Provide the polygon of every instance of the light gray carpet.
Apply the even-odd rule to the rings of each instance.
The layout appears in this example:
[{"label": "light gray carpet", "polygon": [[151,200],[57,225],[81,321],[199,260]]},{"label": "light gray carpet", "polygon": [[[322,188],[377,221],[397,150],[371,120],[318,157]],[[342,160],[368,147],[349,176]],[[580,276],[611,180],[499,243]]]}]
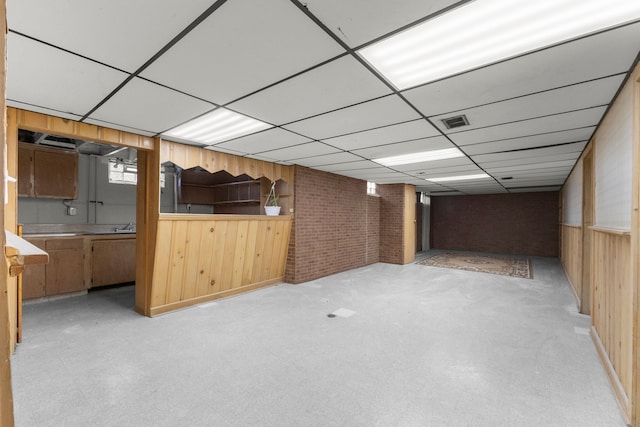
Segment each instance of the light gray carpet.
[{"label": "light gray carpet", "polygon": [[534,279],[521,279],[455,270],[433,269],[426,275],[424,266],[377,264],[300,285],[284,284],[150,319],[133,313],[133,289],[114,289],[68,299],[26,306],[24,312],[24,339],[12,361],[17,426],[384,426],[625,426],[588,333],[589,318],[579,314],[557,259],[533,258]]}]

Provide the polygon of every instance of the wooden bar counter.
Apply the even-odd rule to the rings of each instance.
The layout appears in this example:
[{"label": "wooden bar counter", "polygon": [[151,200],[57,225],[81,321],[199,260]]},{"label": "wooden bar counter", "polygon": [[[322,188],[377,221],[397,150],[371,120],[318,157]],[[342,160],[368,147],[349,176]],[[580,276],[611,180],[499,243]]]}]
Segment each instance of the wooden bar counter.
[{"label": "wooden bar counter", "polygon": [[151,296],[151,316],[184,307],[278,283],[283,280],[292,220],[291,216],[238,215],[159,214]]}]

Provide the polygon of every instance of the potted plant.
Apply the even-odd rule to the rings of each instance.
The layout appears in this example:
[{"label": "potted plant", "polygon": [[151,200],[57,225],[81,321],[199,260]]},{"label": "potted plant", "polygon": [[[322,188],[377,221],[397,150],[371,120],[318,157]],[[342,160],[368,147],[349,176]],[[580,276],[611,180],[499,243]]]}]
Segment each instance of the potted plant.
[{"label": "potted plant", "polygon": [[269,193],[266,198],[265,205],[264,207],[266,215],[271,216],[278,216],[280,212],[281,207],[278,205],[279,197],[276,193],[275,188],[275,180],[272,184],[271,189]]}]

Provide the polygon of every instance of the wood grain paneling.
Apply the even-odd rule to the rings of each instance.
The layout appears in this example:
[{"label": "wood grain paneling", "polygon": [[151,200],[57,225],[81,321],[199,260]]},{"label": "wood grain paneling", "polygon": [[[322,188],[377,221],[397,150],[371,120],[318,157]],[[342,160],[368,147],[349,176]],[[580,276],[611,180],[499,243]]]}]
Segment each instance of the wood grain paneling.
[{"label": "wood grain paneling", "polygon": [[[224,170],[234,176],[245,174],[255,179],[265,177],[272,181],[276,181],[281,179],[290,185],[293,183],[293,167],[274,163],[207,150],[198,147],[175,143],[168,141],[162,141],[161,145],[160,158],[161,163],[169,161],[185,169],[187,169],[199,166],[212,173]],[[290,206],[293,206],[293,202],[289,200]]]},{"label": "wood grain paneling", "polygon": [[115,144],[134,148],[142,150],[152,150],[154,146],[153,138],[149,137],[89,124],[47,115],[30,111],[13,108],[6,109],[11,113],[16,115],[17,121],[19,128],[33,131],[62,136],[99,142]]},{"label": "wood grain paneling", "polygon": [[150,306],[150,316],[210,300],[277,283],[283,280],[292,220],[290,216],[267,217],[263,216],[163,214],[159,216]]},{"label": "wood grain paneling", "polygon": [[582,227],[566,225],[561,225],[561,252],[560,257],[562,265],[576,297],[579,309],[582,305],[581,295],[582,295]]},{"label": "wood grain paneling", "polygon": [[404,187],[404,223],[403,238],[404,244],[403,259],[403,263],[406,264],[413,262],[415,258],[416,248],[416,197],[415,186],[406,184]]},{"label": "wood grain paneling", "polygon": [[136,311],[146,316],[151,316],[151,301],[152,283],[156,245],[156,236],[160,202],[160,162],[159,158],[160,138],[156,138],[153,142],[156,149],[152,151],[138,151],[138,174],[136,212],[136,228],[137,234],[136,257],[136,272],[135,307]]},{"label": "wood grain paneling", "polygon": [[[6,262],[0,262],[0,269],[0,308],[0,426],[14,426],[14,420],[11,371],[10,356],[12,349],[12,342],[10,330],[9,302],[8,300],[9,274]],[[4,166],[7,153],[6,91],[6,36],[7,32],[6,17],[6,1],[0,0],[0,108],[1,112],[0,141],[0,164]],[[5,228],[5,213],[7,205],[4,209],[0,211],[0,227]],[[0,201],[5,199],[5,185],[0,186]],[[6,241],[4,231],[0,236],[0,243],[4,249]]]},{"label": "wood grain paneling", "polygon": [[630,419],[635,427],[640,427],[640,309],[640,67],[636,66],[631,79],[633,86],[633,130],[632,153],[632,206],[631,229],[631,282],[634,286],[634,317],[632,326],[633,330],[632,357],[633,363],[633,388],[631,396],[630,413]]},{"label": "wood grain paneling", "polygon": [[616,394],[626,416],[630,418],[630,410],[629,399],[631,395],[633,382],[633,351],[634,285],[631,281],[630,237],[628,233],[616,232],[593,228],[593,262],[591,269],[593,299],[592,312],[592,333],[605,367],[613,385]]}]

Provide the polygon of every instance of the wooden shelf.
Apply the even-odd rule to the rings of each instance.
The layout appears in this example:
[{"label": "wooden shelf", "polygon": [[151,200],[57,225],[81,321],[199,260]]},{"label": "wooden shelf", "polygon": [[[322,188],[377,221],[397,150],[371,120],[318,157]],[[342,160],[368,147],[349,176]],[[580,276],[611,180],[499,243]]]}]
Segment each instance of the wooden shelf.
[{"label": "wooden shelf", "polygon": [[[215,206],[214,214],[263,215],[261,206],[270,190],[271,182],[268,178],[251,179],[246,175],[234,177],[223,171],[212,174],[200,169],[187,169],[180,172],[178,191],[178,202],[184,204],[197,204]],[[287,185],[280,182],[277,189],[284,205],[283,210],[288,211],[287,195],[289,189]]]}]

